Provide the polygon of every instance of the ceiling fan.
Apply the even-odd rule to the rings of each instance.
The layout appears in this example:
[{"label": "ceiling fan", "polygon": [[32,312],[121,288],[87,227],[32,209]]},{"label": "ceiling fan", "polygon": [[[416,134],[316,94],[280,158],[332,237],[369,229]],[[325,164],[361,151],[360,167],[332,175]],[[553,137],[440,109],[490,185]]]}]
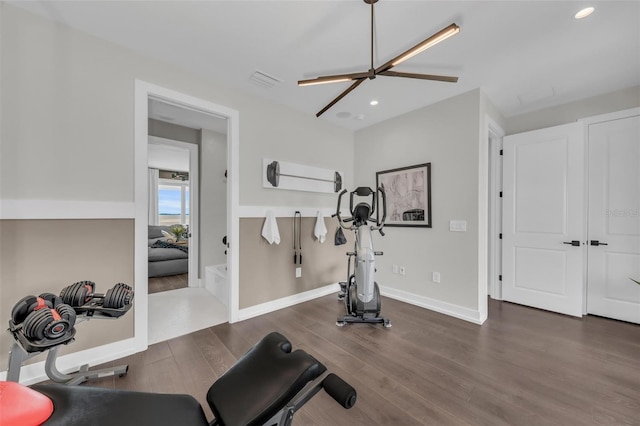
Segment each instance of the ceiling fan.
[{"label": "ceiling fan", "polygon": [[362,0],[367,4],[371,4],[371,68],[365,72],[325,76],[321,76],[316,78],[298,81],[298,86],[306,86],[347,81],[353,81],[355,82],[315,115],[319,117],[367,79],[373,80],[378,75],[394,77],[399,77],[450,82],[457,82],[458,77],[412,73],[391,71],[392,68],[440,42],[456,34],[460,31],[460,27],[454,23],[450,25],[429,37],[408,50],[378,67],[374,68],[373,48],[374,40],[374,4],[379,0]]}]

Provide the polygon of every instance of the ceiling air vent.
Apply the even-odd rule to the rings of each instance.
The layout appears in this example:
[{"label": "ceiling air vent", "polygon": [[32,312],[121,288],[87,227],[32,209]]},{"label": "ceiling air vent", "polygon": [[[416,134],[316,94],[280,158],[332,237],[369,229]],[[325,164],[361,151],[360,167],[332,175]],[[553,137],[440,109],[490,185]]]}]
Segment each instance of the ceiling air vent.
[{"label": "ceiling air vent", "polygon": [[268,88],[272,88],[278,86],[282,81],[261,71],[256,70],[250,78],[251,81],[262,87]]}]

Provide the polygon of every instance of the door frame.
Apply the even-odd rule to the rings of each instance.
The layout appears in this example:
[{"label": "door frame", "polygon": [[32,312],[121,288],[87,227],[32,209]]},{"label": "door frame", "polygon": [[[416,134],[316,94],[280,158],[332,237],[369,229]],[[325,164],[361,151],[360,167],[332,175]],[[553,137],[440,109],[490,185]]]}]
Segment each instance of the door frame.
[{"label": "door frame", "polygon": [[487,229],[488,235],[487,242],[488,246],[487,269],[487,292],[490,297],[497,300],[502,300],[502,289],[500,280],[501,272],[502,242],[500,238],[500,234],[502,230],[502,201],[501,197],[502,187],[502,156],[503,140],[505,133],[503,129],[493,120],[487,116],[487,124],[484,137],[487,142],[488,156],[489,161],[487,165],[489,182],[488,193],[488,220]]},{"label": "door frame", "polygon": [[[589,206],[589,156],[589,126],[595,124],[629,118],[636,116],[640,116],[640,106],[628,109],[579,119],[577,121],[583,124],[585,147],[585,156],[584,160],[585,164],[585,192],[584,196],[586,206]],[[588,314],[587,304],[589,275],[588,274],[588,250],[585,250],[584,257],[584,273],[583,298],[583,316]],[[590,236],[588,233],[589,219],[588,214],[584,226],[584,234],[588,240]]]},{"label": "door frame", "polygon": [[155,136],[148,136],[148,144],[172,146],[189,151],[189,217],[189,231],[190,235],[188,241],[189,248],[188,267],[188,287],[205,287],[198,276],[199,266],[199,200],[199,167],[199,149],[198,145]]},{"label": "door frame", "polygon": [[134,89],[134,194],[135,212],[134,289],[137,294],[134,315],[134,340],[137,346],[144,348],[148,347],[148,252],[147,248],[148,236],[148,116],[148,98],[152,97],[185,108],[191,109],[227,119],[227,164],[228,170],[227,189],[227,227],[229,244],[227,262],[227,276],[229,288],[229,299],[228,303],[230,323],[238,321],[239,301],[239,248],[237,243],[239,231],[239,111],[141,80],[135,80]]}]

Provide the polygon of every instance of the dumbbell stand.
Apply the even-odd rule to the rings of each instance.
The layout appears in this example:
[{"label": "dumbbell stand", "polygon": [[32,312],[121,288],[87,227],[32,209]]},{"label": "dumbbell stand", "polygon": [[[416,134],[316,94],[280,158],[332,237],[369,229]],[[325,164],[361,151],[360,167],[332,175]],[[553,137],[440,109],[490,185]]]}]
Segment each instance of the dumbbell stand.
[{"label": "dumbbell stand", "polygon": [[[20,372],[23,363],[27,360],[38,355],[44,351],[48,351],[45,363],[45,372],[50,379],[55,382],[70,385],[75,385],[83,383],[91,379],[118,375],[123,377],[128,371],[128,365],[122,365],[114,367],[93,370],[89,370],[89,365],[85,364],[79,367],[78,371],[71,373],[63,373],[59,371],[56,365],[58,354],[58,350],[62,344],[70,343],[73,339],[66,339],[64,342],[53,345],[48,348],[30,352],[23,346],[22,340],[19,335],[23,332],[17,329],[12,331],[14,338],[14,342],[11,348],[7,373],[7,381],[19,382]],[[80,318],[76,324],[83,320],[88,320],[88,318]]]},{"label": "dumbbell stand", "polygon": [[114,367],[93,370],[89,370],[89,365],[87,364],[80,366],[78,371],[73,373],[63,373],[58,370],[56,366],[57,355],[59,347],[59,345],[49,350],[45,364],[45,371],[47,375],[52,381],[69,385],[78,385],[90,379],[112,376],[122,376],[128,373],[128,365],[122,365]]}]

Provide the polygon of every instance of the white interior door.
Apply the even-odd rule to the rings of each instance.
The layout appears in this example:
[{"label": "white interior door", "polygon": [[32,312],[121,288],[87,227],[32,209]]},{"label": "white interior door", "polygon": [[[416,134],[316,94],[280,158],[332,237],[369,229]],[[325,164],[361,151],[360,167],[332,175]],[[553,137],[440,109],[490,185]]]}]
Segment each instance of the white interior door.
[{"label": "white interior door", "polygon": [[621,119],[589,125],[589,221],[588,232],[590,243],[588,250],[587,312],[589,313],[636,323],[640,323],[640,286],[631,281],[631,276],[640,282],[640,116]]},{"label": "white interior door", "polygon": [[585,248],[584,227],[584,149],[583,126],[580,122],[504,137],[503,206],[503,266],[502,294],[504,300],[574,316],[581,316],[583,305],[583,259]]}]

